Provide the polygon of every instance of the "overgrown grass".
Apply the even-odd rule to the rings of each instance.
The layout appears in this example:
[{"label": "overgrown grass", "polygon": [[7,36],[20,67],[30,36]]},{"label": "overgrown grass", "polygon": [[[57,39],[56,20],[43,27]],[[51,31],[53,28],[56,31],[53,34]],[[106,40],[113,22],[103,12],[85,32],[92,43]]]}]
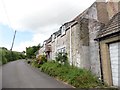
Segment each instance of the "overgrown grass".
[{"label": "overgrown grass", "polygon": [[38,64],[38,61],[34,59],[29,60],[25,61],[33,67],[38,68],[42,67],[41,66],[41,64]]},{"label": "overgrown grass", "polygon": [[[112,88],[108,89],[110,88],[106,85],[108,84],[104,84],[104,86],[100,80],[98,80],[98,78],[89,71],[85,69],[78,69],[80,68],[70,66],[68,62],[67,53],[60,53],[62,52],[58,53],[57,52],[55,60],[50,61],[52,62],[48,61],[46,63],[46,59],[44,55],[44,58],[41,58],[41,56],[35,60],[33,60],[29,62],[28,63],[32,65],[34,67],[40,68],[41,71],[46,73],[51,76],[61,80],[68,83],[77,88],[106,88],[107,90],[114,90],[114,89],[115,88]],[[43,63],[40,62],[43,61]],[[117,90],[119,89],[115,89],[116,90]]]},{"label": "overgrown grass", "polygon": [[92,88],[99,87],[103,87],[102,82],[101,84],[101,80],[100,82],[95,75],[94,75],[89,71],[85,69],[79,69],[75,67],[68,66],[60,64],[56,62],[48,62],[44,64],[41,66],[41,71],[42,71],[50,75],[51,76],[58,78],[61,80],[62,80],[68,83],[69,84],[73,85],[74,87],[81,88]]}]

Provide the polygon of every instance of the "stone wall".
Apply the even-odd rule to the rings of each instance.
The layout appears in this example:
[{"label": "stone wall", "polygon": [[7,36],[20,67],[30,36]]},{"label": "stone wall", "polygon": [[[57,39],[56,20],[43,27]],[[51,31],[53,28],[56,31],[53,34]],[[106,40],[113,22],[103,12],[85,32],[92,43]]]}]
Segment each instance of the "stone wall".
[{"label": "stone wall", "polygon": [[99,43],[98,42],[94,40],[97,36],[98,34],[98,32],[101,28],[102,24],[94,20],[89,20],[89,58],[91,63],[90,67],[91,71],[99,77],[101,77],[100,63],[99,50]]},{"label": "stone wall", "polygon": [[70,30],[69,28],[66,32],[66,51],[68,55],[68,59],[70,64],[72,63],[70,60]]},{"label": "stone wall", "polygon": [[[119,5],[120,7],[120,1],[118,0],[109,0],[107,3],[107,12],[108,10],[109,19],[111,19],[114,15],[120,11]],[[118,1],[119,1],[119,2],[118,3]]]},{"label": "stone wall", "polygon": [[80,18],[93,19],[97,21],[105,24],[109,21],[107,9],[107,6],[105,2],[94,2],[91,6],[82,13],[75,18],[75,20],[79,20]]},{"label": "stone wall", "polygon": [[56,41],[53,41],[51,45],[52,50],[52,54],[51,57],[52,55],[52,60],[55,60],[55,51],[56,53],[55,49],[55,45]]},{"label": "stone wall", "polygon": [[107,9],[106,2],[96,2],[96,6],[97,12],[98,21],[102,23],[107,24],[109,20],[108,15]]},{"label": "stone wall", "polygon": [[80,32],[79,25],[77,24],[71,27],[71,53],[72,51],[71,55],[72,53],[71,61],[72,59],[72,64],[76,66],[77,64],[76,60],[77,61],[80,61],[80,56],[79,58],[80,54],[79,48],[80,50],[79,45],[79,41],[80,37],[79,39]]}]

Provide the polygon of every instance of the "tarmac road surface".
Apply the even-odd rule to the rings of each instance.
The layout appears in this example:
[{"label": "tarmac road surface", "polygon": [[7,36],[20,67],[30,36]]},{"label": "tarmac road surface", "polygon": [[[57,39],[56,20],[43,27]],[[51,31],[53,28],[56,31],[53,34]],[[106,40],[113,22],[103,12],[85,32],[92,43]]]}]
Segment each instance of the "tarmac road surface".
[{"label": "tarmac road surface", "polygon": [[3,66],[2,67],[2,88],[72,88],[71,86],[66,84],[51,77],[36,69],[31,67],[31,66],[24,62],[24,60],[16,60],[18,61],[14,61],[7,64]]}]

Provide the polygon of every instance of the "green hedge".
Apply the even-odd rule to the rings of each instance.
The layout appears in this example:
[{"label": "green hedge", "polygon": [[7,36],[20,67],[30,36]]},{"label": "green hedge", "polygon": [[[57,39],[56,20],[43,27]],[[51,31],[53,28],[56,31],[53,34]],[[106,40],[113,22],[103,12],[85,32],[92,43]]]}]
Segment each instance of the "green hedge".
[{"label": "green hedge", "polygon": [[7,48],[1,47],[0,48],[0,66],[2,64],[6,64],[7,62],[14,61],[20,59],[25,59],[25,55],[22,54],[22,53],[14,51],[10,52],[12,51],[5,49]]},{"label": "green hedge", "polygon": [[62,65],[56,62],[48,62],[44,64],[41,66],[41,71],[42,71],[50,75],[51,76],[56,77],[74,86],[78,88],[92,88],[99,87],[103,87],[102,83],[97,79],[95,75],[94,75],[89,71],[85,69],[79,69],[75,67],[68,66]]}]

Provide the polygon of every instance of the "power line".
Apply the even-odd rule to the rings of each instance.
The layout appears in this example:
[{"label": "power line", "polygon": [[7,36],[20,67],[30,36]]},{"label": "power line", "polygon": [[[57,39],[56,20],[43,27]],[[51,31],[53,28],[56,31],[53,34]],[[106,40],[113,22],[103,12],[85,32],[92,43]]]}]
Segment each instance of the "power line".
[{"label": "power line", "polygon": [[[14,32],[14,29],[13,29],[9,18],[5,4],[4,0],[1,0],[3,5],[3,8],[5,12],[8,22],[8,24],[9,28],[13,30]],[[15,31],[13,39],[12,44],[10,51],[11,49],[11,52],[13,47],[16,34],[16,29]]]},{"label": "power line", "polygon": [[3,4],[3,8],[5,12],[6,16],[8,22],[7,22],[10,29],[12,29],[14,32],[14,29],[13,29],[8,15],[6,7],[4,0],[1,0],[2,4]]}]

